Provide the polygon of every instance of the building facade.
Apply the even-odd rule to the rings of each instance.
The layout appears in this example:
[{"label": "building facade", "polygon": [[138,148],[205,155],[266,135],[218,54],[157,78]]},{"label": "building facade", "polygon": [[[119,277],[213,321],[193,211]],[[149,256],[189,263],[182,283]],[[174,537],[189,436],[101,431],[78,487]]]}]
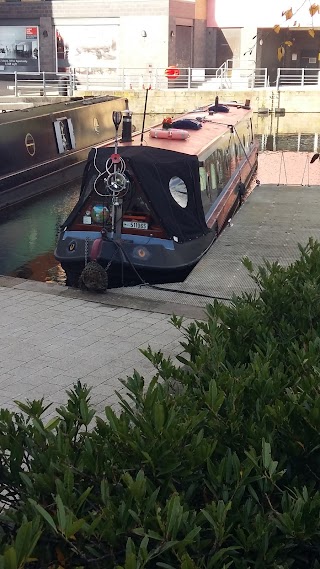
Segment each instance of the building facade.
[{"label": "building facade", "polygon": [[320,15],[317,9],[313,15],[309,10],[313,2],[301,2],[301,0],[271,0],[267,3],[263,3],[256,0],[231,0],[227,2],[223,0],[215,0],[211,25],[218,30],[219,36],[217,42],[216,61],[218,66],[228,59],[233,59],[234,67],[267,68],[271,86],[275,84],[278,68],[288,68],[294,71],[303,68],[308,73],[317,77],[320,64]]},{"label": "building facade", "polygon": [[64,71],[70,68],[81,69],[92,69],[95,73],[112,74],[115,69],[138,68],[148,69],[157,68],[165,68],[170,65],[178,65],[182,67],[206,67],[215,66],[214,42],[207,41],[207,8],[212,4],[212,0],[119,0],[115,2],[104,0],[0,0],[0,73],[47,71],[51,72]]},{"label": "building facade", "polygon": [[[319,69],[320,60],[320,32],[316,26],[320,24],[320,14],[310,15],[308,7],[301,5],[301,0],[291,0],[292,17],[288,18],[286,0],[272,0],[262,8],[261,3],[255,0],[172,0],[36,0],[0,0],[0,73],[25,72],[62,72],[73,68],[79,73],[84,69],[96,75],[111,75],[120,69],[140,69],[151,72],[172,65],[177,65],[181,68],[217,68],[229,59],[233,61],[233,67],[267,68],[271,85],[275,80],[278,67]],[[282,49],[282,58],[278,58],[278,48]],[[277,34],[273,27],[278,24]]]}]

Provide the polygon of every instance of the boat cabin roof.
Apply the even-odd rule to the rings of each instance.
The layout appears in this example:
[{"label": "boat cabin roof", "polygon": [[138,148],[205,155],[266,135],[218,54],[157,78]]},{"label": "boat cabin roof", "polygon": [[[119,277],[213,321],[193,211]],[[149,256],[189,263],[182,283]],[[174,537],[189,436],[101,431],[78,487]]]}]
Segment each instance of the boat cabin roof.
[{"label": "boat cabin roof", "polygon": [[[235,103],[229,105],[225,104],[229,109],[229,112],[216,112],[210,115],[208,109],[204,110],[196,110],[175,118],[179,119],[186,118],[193,119],[200,118],[202,126],[199,130],[188,130],[189,136],[186,140],[169,139],[151,138],[150,133],[151,129],[146,130],[143,136],[143,145],[150,147],[168,150],[172,150],[190,155],[196,155],[200,157],[212,146],[213,142],[221,137],[224,133],[230,133],[230,126],[235,126],[244,119],[252,117],[252,111],[239,106],[235,106]],[[133,134],[133,141],[130,143],[119,143],[119,146],[141,146],[141,133]],[[114,141],[107,144],[107,146],[114,145]],[[161,128],[162,123],[157,126]]]}]

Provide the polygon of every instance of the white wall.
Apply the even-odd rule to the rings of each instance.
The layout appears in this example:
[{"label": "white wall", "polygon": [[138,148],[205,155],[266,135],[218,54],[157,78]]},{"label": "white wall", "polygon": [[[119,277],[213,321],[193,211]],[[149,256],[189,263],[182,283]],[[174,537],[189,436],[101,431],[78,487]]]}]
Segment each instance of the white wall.
[{"label": "white wall", "polygon": [[[149,16],[136,16],[120,17],[120,39],[119,68],[141,68],[146,70],[151,66],[154,68],[166,68],[168,64],[168,35],[169,17],[164,15],[156,16]],[[147,33],[146,37],[142,37],[143,30]]]},{"label": "white wall", "polygon": [[[256,57],[256,46],[257,38],[253,39],[253,38],[257,33],[257,28],[250,26],[241,29],[241,46],[240,67],[245,68],[250,68],[250,69],[255,67]],[[252,52],[250,55],[250,50]]]}]

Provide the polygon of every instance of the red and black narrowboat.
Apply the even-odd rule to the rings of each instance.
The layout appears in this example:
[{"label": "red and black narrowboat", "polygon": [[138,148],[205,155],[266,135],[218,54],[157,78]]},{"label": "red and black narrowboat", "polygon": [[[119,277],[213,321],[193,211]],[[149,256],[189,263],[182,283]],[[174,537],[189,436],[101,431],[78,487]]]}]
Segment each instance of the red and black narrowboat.
[{"label": "red and black narrowboat", "polygon": [[[183,280],[209,248],[239,204],[256,170],[258,149],[253,133],[252,114],[247,101],[244,106],[233,103],[221,105],[216,101],[215,105],[193,111],[177,119],[167,119],[159,126],[132,136],[130,127],[131,111],[123,112],[123,126],[122,139],[91,149],[84,172],[79,201],[61,228],[55,254],[66,273],[68,286],[77,286],[84,267],[91,261],[96,261],[107,271],[110,285],[137,282],[161,282]],[[114,112],[114,122],[117,133],[121,120],[121,113]]]}]

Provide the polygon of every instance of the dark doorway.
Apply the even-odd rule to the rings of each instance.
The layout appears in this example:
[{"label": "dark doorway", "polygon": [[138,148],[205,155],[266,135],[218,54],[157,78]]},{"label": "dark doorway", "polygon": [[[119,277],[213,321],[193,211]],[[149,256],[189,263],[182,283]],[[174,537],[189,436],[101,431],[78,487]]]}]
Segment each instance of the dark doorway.
[{"label": "dark doorway", "polygon": [[179,68],[187,68],[192,67],[192,50],[193,28],[190,26],[181,26],[177,25],[176,28],[176,63]]}]

